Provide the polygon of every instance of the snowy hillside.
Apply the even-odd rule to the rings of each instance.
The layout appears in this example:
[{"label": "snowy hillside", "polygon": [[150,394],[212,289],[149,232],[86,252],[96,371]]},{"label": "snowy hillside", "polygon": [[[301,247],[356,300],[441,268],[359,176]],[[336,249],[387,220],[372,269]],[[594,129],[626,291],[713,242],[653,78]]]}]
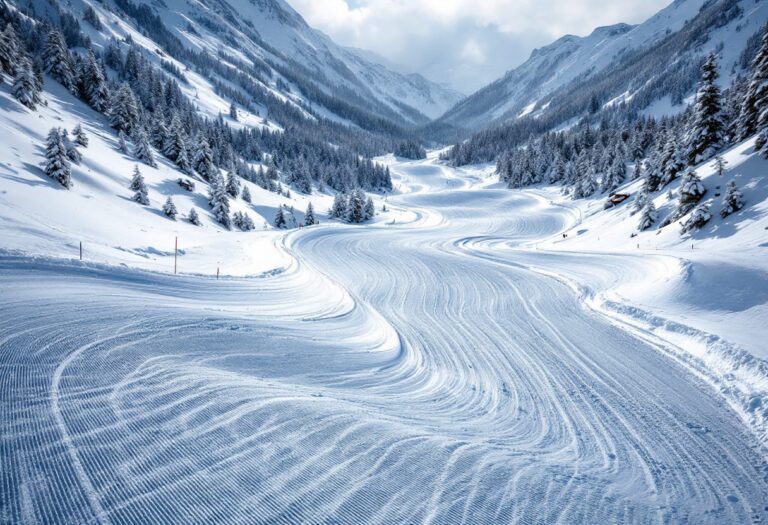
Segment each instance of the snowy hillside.
[{"label": "snowy hillside", "polygon": [[[548,46],[535,50],[527,61],[498,80],[465,99],[439,119],[437,123],[476,130],[491,123],[527,116],[548,115],[559,110],[561,105],[572,103],[578,91],[589,91],[586,99],[589,103],[594,89],[600,106],[638,99],[639,109],[643,109],[666,97],[666,105],[656,103],[654,114],[673,113],[680,110],[680,95],[689,96],[693,88],[692,78],[681,76],[705,54],[716,48],[724,51],[723,70],[728,74],[721,80],[724,86],[745,68],[740,56],[750,40],[768,20],[768,4],[751,0],[708,2],[704,0],[676,0],[641,25],[631,26],[624,24],[598,28],[587,37],[564,36]],[[651,65],[628,77],[621,74],[645,61]],[[565,113],[564,120],[576,115]],[[676,108],[671,107],[670,100],[677,104]],[[685,79],[685,84],[675,85]],[[674,75],[681,75],[680,81]]]},{"label": "snowy hillside", "polygon": [[[332,98],[345,93],[371,113],[393,118],[398,117],[407,122],[424,122],[422,114],[433,119],[458,101],[461,95],[432,83],[417,75],[413,77],[394,72],[380,64],[372,62],[335,44],[327,36],[308,26],[301,16],[283,0],[263,0],[231,3],[226,0],[216,0],[206,3],[187,0],[166,0],[161,3],[148,1],[143,2],[159,15],[170,31],[188,47],[198,50],[206,49],[210,53],[234,54],[243,61],[255,57],[272,66],[272,76],[303,68],[299,76],[305,81],[311,81]],[[308,103],[322,105],[322,101],[313,99],[313,93],[302,93],[302,86],[292,85],[298,89],[296,94]],[[293,80],[290,74],[285,79],[290,86]]]}]

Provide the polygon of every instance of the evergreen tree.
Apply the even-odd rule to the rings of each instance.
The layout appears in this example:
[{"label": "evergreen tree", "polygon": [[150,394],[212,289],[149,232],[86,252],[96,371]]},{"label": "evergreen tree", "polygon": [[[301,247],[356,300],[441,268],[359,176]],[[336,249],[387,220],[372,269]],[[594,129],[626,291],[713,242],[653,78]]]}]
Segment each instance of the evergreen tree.
[{"label": "evergreen tree", "polygon": [[63,35],[55,29],[51,29],[48,33],[42,54],[45,72],[49,74],[69,91],[73,91],[75,86],[74,77],[69,51]]},{"label": "evergreen tree", "polygon": [[687,221],[683,224],[681,233],[685,233],[694,229],[698,229],[704,226],[711,218],[711,214],[709,204],[705,202],[700,204],[695,207]]},{"label": "evergreen tree", "polygon": [[243,212],[238,211],[233,214],[232,221],[234,225],[243,231],[249,231],[255,229],[255,225],[252,219],[248,214]]},{"label": "evergreen tree", "polygon": [[0,35],[0,73],[5,73],[9,75],[17,75],[16,67],[19,61],[20,43],[11,24],[7,23],[4,30]]},{"label": "evergreen tree", "polygon": [[704,65],[702,71],[702,79],[697,94],[689,140],[688,165],[694,165],[709,159],[722,147],[724,142],[725,126],[721,113],[722,108],[720,91],[716,83],[719,74],[716,55],[711,53]]},{"label": "evergreen tree", "polygon": [[78,123],[73,130],[74,141],[77,145],[82,147],[87,148],[89,144],[89,141],[87,136],[83,130],[81,124]]},{"label": "evergreen tree", "polygon": [[231,103],[229,113],[231,119],[235,121],[238,121],[238,113],[236,105],[233,103]]},{"label": "evergreen tree", "polygon": [[162,208],[163,213],[171,219],[175,220],[178,213],[174,203],[170,195],[165,202]]},{"label": "evergreen tree", "polygon": [[187,174],[192,174],[192,168],[188,157],[186,145],[182,142],[180,145],[175,162],[179,170]]},{"label": "evergreen tree", "polygon": [[723,198],[723,203],[720,212],[721,217],[724,218],[738,211],[744,207],[744,201],[742,192],[737,187],[735,181],[731,180],[726,187],[726,192]]},{"label": "evergreen tree", "polygon": [[714,167],[716,172],[719,176],[723,176],[725,172],[727,164],[728,164],[726,160],[720,155],[715,157],[714,163]]},{"label": "evergreen tree", "polygon": [[143,177],[139,170],[138,165],[136,165],[133,174],[129,188],[134,191],[132,199],[142,205],[149,205],[148,190]]},{"label": "evergreen tree", "polygon": [[369,220],[375,216],[375,209],[373,199],[369,196],[366,201],[364,210],[364,214],[365,220]]},{"label": "evergreen tree", "polygon": [[32,68],[31,62],[25,57],[16,67],[16,74],[14,78],[12,89],[12,95],[21,103],[30,109],[35,110],[37,105],[41,102],[40,92]]},{"label": "evergreen tree", "polygon": [[679,200],[681,205],[688,205],[697,203],[707,191],[700,178],[695,171],[689,171],[683,178],[679,190]]},{"label": "evergreen tree", "polygon": [[134,145],[134,157],[150,167],[157,168],[157,164],[146,133],[141,127],[137,127],[135,132]]},{"label": "evergreen tree", "polygon": [[360,223],[366,220],[365,213],[365,195],[360,189],[356,189],[350,194],[347,212],[347,221],[353,223]]},{"label": "evergreen tree", "polygon": [[190,223],[196,226],[200,226],[201,222],[198,214],[195,208],[193,207],[190,211],[189,216],[188,214],[188,219]]},{"label": "evergreen tree", "polygon": [[226,190],[228,194],[234,198],[238,198],[240,191],[240,184],[235,173],[232,171],[230,171],[227,177],[226,182]]},{"label": "evergreen tree", "polygon": [[649,192],[647,190],[647,186],[648,185],[644,184],[641,190],[637,194],[633,202],[631,209],[630,214],[633,215],[639,212],[644,209],[650,198]]},{"label": "evergreen tree", "polygon": [[78,148],[76,143],[72,142],[69,138],[68,133],[66,129],[61,129],[61,136],[64,143],[67,151],[67,155],[70,161],[76,164],[80,163],[82,159],[82,156]]},{"label": "evergreen tree", "polygon": [[329,213],[330,218],[339,219],[346,217],[347,213],[347,199],[344,194],[339,192],[335,195],[333,203]]},{"label": "evergreen tree", "polygon": [[252,203],[252,198],[248,187],[244,185],[242,191],[241,196],[244,201],[248,203]]},{"label": "evergreen tree", "polygon": [[740,139],[744,139],[768,127],[768,24],[764,30],[760,48],[752,63],[752,76],[746,90],[739,119]]},{"label": "evergreen tree", "polygon": [[71,188],[72,184],[69,159],[67,155],[67,150],[59,128],[52,128],[49,132],[46,143],[46,162],[44,170],[47,175],[58,182],[67,189]]},{"label": "evergreen tree", "polygon": [[663,186],[668,184],[674,180],[686,167],[686,163],[683,158],[682,149],[676,141],[670,138],[667,143],[664,154],[664,169],[662,175],[661,182]]},{"label": "evergreen tree", "polygon": [[183,128],[178,118],[175,116],[172,120],[170,125],[167,129],[167,134],[163,140],[164,149],[163,150],[163,154],[171,160],[175,162],[179,156],[181,151],[186,149],[186,140]]},{"label": "evergreen tree", "polygon": [[683,176],[678,192],[678,206],[671,216],[665,220],[664,225],[668,224],[683,217],[691,211],[701,199],[706,192],[706,189],[697,174],[694,171],[690,171]]},{"label": "evergreen tree", "polygon": [[652,226],[657,222],[658,218],[658,213],[651,199],[648,199],[647,202],[643,208],[641,216],[638,227],[640,231],[646,230]]},{"label": "evergreen tree", "polygon": [[140,172],[138,165],[135,165],[131,180],[129,187],[130,191],[138,191],[143,183],[144,179]]},{"label": "evergreen tree", "polygon": [[110,125],[126,134],[130,134],[137,123],[139,118],[139,113],[135,97],[131,88],[127,83],[123,83],[118,89],[110,101],[109,114]]},{"label": "evergreen tree", "polygon": [[282,206],[279,206],[275,218],[274,223],[275,227],[280,228],[282,228],[281,229],[286,227],[286,221]]},{"label": "evergreen tree", "polygon": [[102,113],[107,110],[109,103],[109,93],[103,71],[92,50],[89,49],[86,56],[81,77],[82,91],[82,95],[91,107],[95,110]]},{"label": "evergreen tree", "polygon": [[230,206],[224,180],[220,174],[216,174],[211,186],[209,201],[215,220],[227,228],[231,228]]},{"label": "evergreen tree", "polygon": [[118,150],[124,154],[128,154],[129,152],[126,137],[124,132],[119,130],[118,135]]},{"label": "evergreen tree", "polygon": [[197,150],[195,151],[194,162],[194,168],[204,180],[210,180],[215,170],[213,163],[213,153],[209,144],[208,141],[201,137],[198,137],[197,144]]},{"label": "evergreen tree", "polygon": [[315,216],[313,206],[310,200],[306,209],[304,222],[307,227],[312,225],[319,224]]}]

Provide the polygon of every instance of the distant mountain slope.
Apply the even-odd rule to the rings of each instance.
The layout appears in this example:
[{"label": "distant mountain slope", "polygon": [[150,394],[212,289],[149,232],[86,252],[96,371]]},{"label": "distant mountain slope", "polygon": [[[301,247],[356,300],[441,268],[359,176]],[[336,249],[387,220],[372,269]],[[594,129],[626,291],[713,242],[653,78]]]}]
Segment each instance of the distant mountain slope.
[{"label": "distant mountain slope", "polygon": [[[184,44],[194,49],[207,49],[212,54],[237,54],[242,60],[260,59],[267,63],[273,76],[279,74],[287,77],[289,84],[295,80],[290,73],[299,74],[305,81],[310,80],[329,96],[337,96],[362,106],[374,113],[392,119],[399,118],[410,123],[419,123],[438,116],[460,99],[461,95],[418,76],[401,74],[335,44],[329,37],[310,27],[298,13],[282,0],[201,0],[140,0],[143,4],[149,6]],[[312,102],[311,94],[303,93]]]},{"label": "distant mountain slope", "polygon": [[[473,132],[489,125],[528,115],[537,116],[548,115],[575,101],[581,103],[585,92],[601,106],[631,100],[639,94],[644,96],[634,104],[642,109],[667,95],[674,103],[693,91],[699,63],[705,53],[716,48],[722,51],[723,84],[742,69],[741,54],[750,39],[768,19],[768,3],[751,0],[677,0],[643,23],[636,26],[622,24],[599,28],[587,37],[566,36],[543,48],[534,51],[526,62],[500,79],[463,100],[439,119],[433,126],[464,128]],[[565,119],[578,115],[577,110],[563,115]],[[586,110],[588,105],[581,104],[579,110]]]}]

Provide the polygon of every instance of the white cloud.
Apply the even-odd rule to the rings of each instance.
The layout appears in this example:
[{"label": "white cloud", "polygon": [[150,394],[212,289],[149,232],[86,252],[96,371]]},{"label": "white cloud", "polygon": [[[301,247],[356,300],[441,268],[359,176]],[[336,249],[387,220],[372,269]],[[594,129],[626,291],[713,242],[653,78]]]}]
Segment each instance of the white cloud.
[{"label": "white cloud", "polygon": [[288,0],[311,25],[327,33],[340,44],[371,50],[414,71],[421,71],[434,80],[447,82],[468,93],[491,81],[527,58],[533,48],[546,44],[565,34],[588,34],[597,26],[623,22],[634,23],[644,20],[671,0],[624,0],[613,2],[602,0]]}]

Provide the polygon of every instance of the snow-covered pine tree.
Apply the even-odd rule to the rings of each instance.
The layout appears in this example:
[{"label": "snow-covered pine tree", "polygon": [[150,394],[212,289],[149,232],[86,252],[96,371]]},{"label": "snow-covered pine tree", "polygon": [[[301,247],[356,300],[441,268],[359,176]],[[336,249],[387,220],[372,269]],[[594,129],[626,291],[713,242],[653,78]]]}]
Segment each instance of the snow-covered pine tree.
[{"label": "snow-covered pine tree", "polygon": [[678,206],[671,216],[665,220],[664,225],[668,224],[683,217],[691,211],[701,199],[706,192],[706,189],[698,175],[692,170],[684,175],[678,190]]},{"label": "snow-covered pine tree", "polygon": [[72,186],[70,167],[70,161],[67,155],[67,150],[59,128],[54,127],[49,132],[46,142],[46,162],[44,170],[47,175],[58,182],[63,186],[69,190]]},{"label": "snow-covered pine tree", "polygon": [[329,217],[336,219],[341,219],[346,217],[347,213],[348,205],[348,201],[347,196],[340,192],[335,195],[333,203],[331,208],[329,211]]},{"label": "snow-covered pine tree", "polygon": [[175,162],[179,170],[187,174],[192,174],[192,169],[187,152],[186,144],[182,142],[178,151],[177,156]]},{"label": "snow-covered pine tree", "polygon": [[238,121],[238,113],[236,105],[235,106],[234,102],[230,104],[229,114],[230,118],[235,121]]},{"label": "snow-covered pine tree", "polygon": [[217,173],[211,185],[209,201],[215,220],[227,228],[231,228],[230,206],[223,177]]},{"label": "snow-covered pine tree", "polygon": [[240,211],[238,211],[233,214],[232,223],[237,227],[243,231],[249,231],[255,229],[255,225],[253,221],[248,214]]},{"label": "snow-covered pine tree", "polygon": [[125,133],[122,130],[118,132],[118,150],[124,154],[128,154],[129,150]]},{"label": "snow-covered pine tree", "polygon": [[306,226],[310,226],[312,225],[319,224],[315,216],[314,210],[311,200],[306,208],[305,215],[305,219],[304,221]]},{"label": "snow-covered pine tree", "polygon": [[70,55],[64,36],[57,30],[52,28],[47,35],[42,54],[45,72],[49,74],[69,91],[73,91],[75,87],[74,76]]},{"label": "snow-covered pine tree", "polygon": [[123,83],[117,90],[110,101],[109,110],[109,115],[110,125],[119,131],[130,134],[137,123],[139,118],[139,114],[135,96],[128,83]]},{"label": "snow-covered pine tree", "polygon": [[597,183],[592,169],[591,169],[582,176],[575,189],[574,198],[584,198],[592,196],[597,190]]},{"label": "snow-covered pine tree", "polygon": [[645,186],[650,194],[658,190],[661,186],[662,174],[658,158],[653,158],[646,161],[645,176]]},{"label": "snow-covered pine tree", "polygon": [[143,183],[143,177],[140,172],[138,165],[135,165],[130,184],[129,185],[129,189],[132,191],[138,191]]},{"label": "snow-covered pine tree", "polygon": [[626,166],[622,159],[614,159],[614,160],[609,167],[606,175],[603,181],[603,192],[613,192],[625,181],[626,175]]},{"label": "snow-covered pine tree", "polygon": [[198,136],[196,143],[197,148],[194,155],[194,159],[193,163],[195,171],[205,180],[211,180],[215,170],[213,163],[213,153],[207,140],[201,136]]},{"label": "snow-covered pine tree", "polygon": [[159,151],[165,153],[165,141],[169,134],[162,116],[159,112],[153,118],[150,130],[150,140],[153,146]]},{"label": "snow-covered pine tree", "polygon": [[157,168],[157,164],[150,144],[146,133],[143,128],[137,126],[134,133],[134,145],[133,152],[136,159],[153,168]]},{"label": "snow-covered pine tree", "polygon": [[67,151],[67,155],[70,161],[76,164],[80,163],[82,159],[82,156],[78,148],[76,143],[70,140],[68,132],[66,129],[61,129],[61,136],[64,143]]},{"label": "snow-covered pine tree", "polygon": [[652,200],[653,199],[648,199],[645,205],[642,209],[642,213],[640,219],[638,227],[640,231],[646,230],[652,226],[657,222],[658,218],[658,213]]},{"label": "snow-covered pine tree", "polygon": [[200,226],[201,222],[198,214],[195,208],[193,206],[193,209],[192,207],[188,216],[188,221],[192,224],[196,226]]},{"label": "snow-covered pine tree", "polygon": [[92,50],[89,49],[86,56],[81,77],[81,83],[83,87],[83,96],[90,106],[95,110],[102,113],[107,110],[109,103],[109,93],[103,71]]},{"label": "snow-covered pine tree", "polygon": [[721,155],[717,155],[714,160],[713,164],[717,174],[720,176],[724,175],[728,163]]},{"label": "snow-covered pine tree", "polygon": [[186,148],[186,139],[183,127],[177,116],[173,116],[170,124],[167,128],[167,133],[163,140],[164,149],[163,150],[163,154],[171,160],[175,162],[178,157],[181,150]]},{"label": "snow-covered pine tree", "polygon": [[699,204],[694,208],[686,222],[683,224],[681,233],[685,233],[694,229],[698,229],[704,226],[711,218],[710,206],[709,203],[704,202],[704,203]]},{"label": "snow-covered pine tree", "polygon": [[254,222],[247,212],[243,212],[243,219],[241,229],[245,231],[251,231],[255,229],[255,224]]},{"label": "snow-covered pine tree", "polygon": [[644,183],[642,188],[636,195],[630,210],[630,214],[633,215],[641,211],[645,207],[647,203],[650,199],[650,195],[647,189],[647,185]]},{"label": "snow-covered pine tree", "polygon": [[21,103],[30,109],[35,111],[37,104],[41,103],[40,91],[37,84],[30,60],[25,57],[16,66],[16,74],[13,81],[12,91],[12,95]]},{"label": "snow-covered pine tree", "polygon": [[236,175],[232,170],[228,174],[226,181],[226,190],[228,194],[234,198],[238,198],[240,191],[240,184],[238,179]]},{"label": "snow-covered pine tree", "polygon": [[661,180],[662,186],[665,186],[677,178],[679,174],[686,168],[686,164],[683,153],[683,149],[679,143],[673,139],[671,137],[666,145],[664,154],[665,160],[664,165],[664,169]]},{"label": "snow-covered pine tree", "polygon": [[244,185],[242,191],[241,196],[244,201],[248,203],[252,203],[252,198],[249,189],[246,185]]},{"label": "snow-covered pine tree", "polygon": [[365,195],[362,190],[356,189],[350,194],[347,215],[347,221],[353,223],[360,223],[366,220],[365,215]]},{"label": "snow-covered pine tree", "polygon": [[716,82],[719,75],[718,70],[717,57],[716,53],[711,53],[702,68],[702,77],[696,97],[694,109],[693,120],[689,134],[688,165],[694,165],[707,160],[722,148],[724,142],[725,126],[721,113],[722,107],[720,90]]},{"label": "snow-covered pine tree", "polygon": [[4,73],[15,76],[17,74],[16,67],[18,63],[18,58],[20,44],[12,25],[7,23],[2,33],[0,33],[0,73]]},{"label": "snow-covered pine tree", "polygon": [[165,202],[162,208],[163,213],[171,219],[176,220],[176,215],[177,217],[178,212],[174,203],[170,195]]},{"label": "snow-covered pine tree", "polygon": [[727,185],[720,213],[721,217],[724,218],[738,211],[744,207],[744,200],[742,192],[737,187],[735,181],[731,180]]},{"label": "snow-covered pine tree", "polygon": [[768,127],[768,85],[768,25],[766,25],[759,50],[752,63],[752,76],[747,87],[739,118],[740,139],[742,140]]},{"label": "snow-covered pine tree", "polygon": [[364,209],[364,214],[365,220],[369,220],[375,216],[375,209],[373,199],[369,196],[366,201]]},{"label": "snow-covered pine tree", "polygon": [[285,228],[286,226],[286,219],[284,214],[282,205],[278,207],[278,210],[275,217],[274,223],[275,227],[280,228]]},{"label": "snow-covered pine tree", "polygon": [[81,125],[82,124],[78,123],[73,130],[74,141],[77,145],[82,147],[87,148],[89,144],[89,141],[87,136],[83,130]]},{"label": "snow-covered pine tree", "polygon": [[148,190],[143,177],[137,165],[135,166],[131,182],[129,188],[134,191],[133,200],[142,205],[149,205]]}]

